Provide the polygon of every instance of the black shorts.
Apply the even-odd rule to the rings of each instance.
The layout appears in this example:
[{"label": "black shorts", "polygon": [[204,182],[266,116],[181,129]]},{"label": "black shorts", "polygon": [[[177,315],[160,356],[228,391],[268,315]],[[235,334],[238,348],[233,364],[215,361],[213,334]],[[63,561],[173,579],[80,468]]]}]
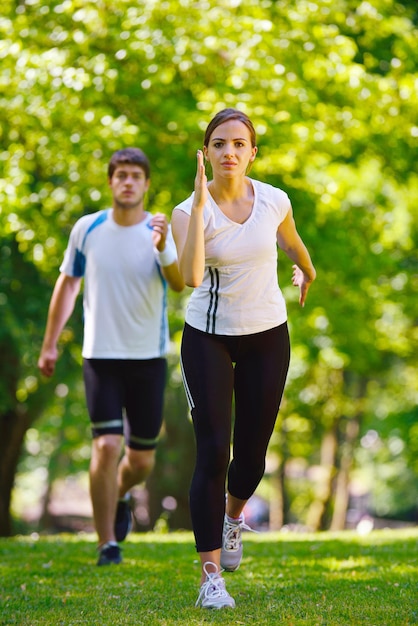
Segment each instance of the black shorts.
[{"label": "black shorts", "polygon": [[165,358],[145,360],[91,359],[83,359],[83,369],[87,406],[92,425],[93,437],[109,434],[125,435],[126,444],[132,449],[141,450],[148,450],[156,448],[163,418],[164,391],[168,366]]}]

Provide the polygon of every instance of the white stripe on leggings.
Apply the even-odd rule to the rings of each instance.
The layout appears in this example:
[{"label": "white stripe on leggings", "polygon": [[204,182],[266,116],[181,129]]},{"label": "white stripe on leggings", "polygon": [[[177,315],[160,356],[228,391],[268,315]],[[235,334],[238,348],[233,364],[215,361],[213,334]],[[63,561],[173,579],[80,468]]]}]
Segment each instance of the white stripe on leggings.
[{"label": "white stripe on leggings", "polygon": [[185,372],[183,366],[182,360],[180,357],[180,364],[182,376],[183,383],[190,411],[192,411],[195,406],[189,387],[187,383]]}]

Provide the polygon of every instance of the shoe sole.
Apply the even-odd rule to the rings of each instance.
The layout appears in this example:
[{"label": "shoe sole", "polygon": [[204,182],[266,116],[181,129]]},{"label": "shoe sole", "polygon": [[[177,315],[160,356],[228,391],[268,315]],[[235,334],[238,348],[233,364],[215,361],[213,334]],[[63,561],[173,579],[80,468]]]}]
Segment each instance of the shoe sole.
[{"label": "shoe sole", "polygon": [[99,562],[98,560],[97,565],[98,566],[102,566],[117,565],[121,563],[122,562],[122,558],[118,560],[110,560]]},{"label": "shoe sole", "polygon": [[235,608],[235,604],[231,605],[232,604],[224,604],[217,606],[212,605],[208,606],[203,606],[202,604],[202,608],[210,610],[219,610],[225,608]]},{"label": "shoe sole", "polygon": [[228,566],[230,567],[225,567],[221,561],[221,566],[224,571],[227,572],[234,572],[238,570],[240,566],[240,564],[234,567]]},{"label": "shoe sole", "polygon": [[[242,551],[241,554],[239,561],[235,564],[225,564],[222,559],[222,554],[220,564],[222,569],[227,572],[233,572],[237,570],[240,566],[242,561]],[[227,557],[228,553],[226,553]]]}]

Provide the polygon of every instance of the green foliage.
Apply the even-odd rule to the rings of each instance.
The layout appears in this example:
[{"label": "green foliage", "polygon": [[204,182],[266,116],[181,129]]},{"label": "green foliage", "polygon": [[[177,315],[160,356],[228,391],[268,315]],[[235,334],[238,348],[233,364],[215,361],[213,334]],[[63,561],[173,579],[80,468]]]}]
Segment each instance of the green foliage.
[{"label": "green foliage", "polygon": [[140,624],[144,626],[222,624],[228,622],[266,626],[277,624],[340,626],[344,624],[373,624],[377,626],[393,626],[413,624],[417,622],[416,589],[418,581],[418,565],[416,557],[417,530],[377,531],[363,537],[350,533],[338,534],[304,535],[292,533],[245,534],[245,552],[242,565],[238,571],[225,577],[228,590],[236,599],[236,609],[209,612],[194,607],[198,592],[200,575],[191,533],[132,535],[124,549],[124,562],[119,566],[95,567],[95,549],[90,537],[20,537],[0,541],[1,605],[1,623],[50,626],[56,624],[113,625]]},{"label": "green foliage", "polygon": [[[345,419],[355,416],[361,421],[361,437],[371,429],[395,431],[401,415],[413,415],[418,384],[412,372],[416,358],[417,226],[418,177],[416,173],[417,107],[417,16],[415,2],[327,0],[304,1],[208,0],[173,2],[106,0],[3,1],[0,22],[0,220],[2,277],[0,281],[0,409],[29,412],[31,424],[41,414],[39,444],[46,449],[59,448],[65,459],[55,459],[58,472],[70,471],[87,434],[78,409],[83,401],[79,380],[81,314],[77,312],[63,337],[61,367],[53,382],[45,384],[35,370],[48,301],[72,224],[81,214],[102,208],[111,200],[106,188],[106,165],[112,151],[126,145],[140,145],[152,159],[152,183],[147,206],[170,214],[173,206],[192,191],[196,154],[209,118],[223,106],[239,106],[253,118],[260,143],[253,176],[283,187],[291,197],[298,228],[312,255],[319,274],[304,310],[300,310],[290,280],[290,263],[280,255],[279,272],[289,311],[294,356],[273,452],[315,463],[321,435],[337,422],[343,440]],[[417,468],[405,444],[402,453],[408,487],[416,478]],[[177,333],[185,302],[172,300],[171,322]],[[184,408],[181,385],[170,391],[170,401]],[[382,417],[382,396],[392,407]],[[79,428],[79,441],[68,435]]]}]

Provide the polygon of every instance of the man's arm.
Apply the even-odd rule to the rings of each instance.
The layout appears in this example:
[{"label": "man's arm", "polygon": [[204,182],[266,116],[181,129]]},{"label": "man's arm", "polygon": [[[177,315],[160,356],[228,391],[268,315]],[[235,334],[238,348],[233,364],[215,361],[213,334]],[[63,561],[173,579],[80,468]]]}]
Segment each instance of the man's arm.
[{"label": "man's arm", "polygon": [[170,265],[161,267],[161,270],[164,277],[171,289],[177,292],[181,292],[185,286],[184,280],[180,274],[177,261]]},{"label": "man's arm", "polygon": [[153,228],[153,242],[159,256],[159,260],[162,273],[170,288],[175,291],[180,292],[184,289],[185,285],[183,278],[180,273],[176,256],[176,249],[173,241],[171,239],[171,245],[167,244],[168,224],[166,216],[162,214],[156,214],[152,219],[150,223]]},{"label": "man's arm", "polygon": [[74,310],[75,302],[81,286],[81,278],[69,276],[65,274],[60,274],[55,285],[51,299],[48,312],[46,328],[40,355],[38,361],[38,366],[42,374],[49,377],[53,375],[58,356],[57,343],[60,335],[66,323]]}]

